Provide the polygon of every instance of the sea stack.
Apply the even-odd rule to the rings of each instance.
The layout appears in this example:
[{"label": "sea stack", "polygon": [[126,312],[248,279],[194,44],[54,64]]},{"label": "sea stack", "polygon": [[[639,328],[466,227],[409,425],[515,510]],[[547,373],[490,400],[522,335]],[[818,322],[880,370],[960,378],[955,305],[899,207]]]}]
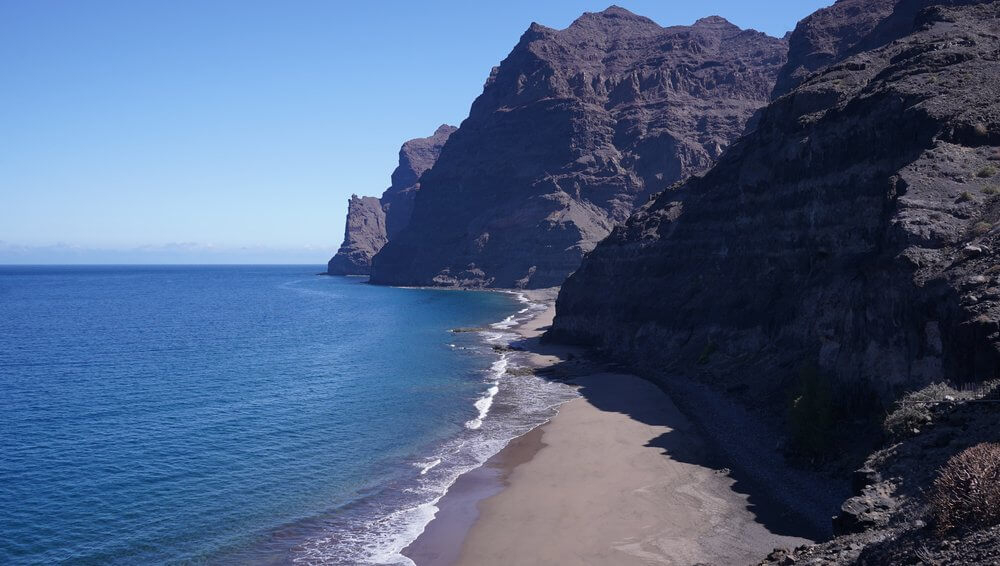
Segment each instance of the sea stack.
[{"label": "sea stack", "polygon": [[328,263],[328,275],[369,275],[371,259],[386,243],[409,223],[415,195],[420,188],[420,176],[434,165],[445,143],[456,128],[449,125],[441,125],[430,137],[413,139],[404,143],[399,152],[399,164],[392,174],[390,187],[385,190],[381,198],[352,196],[349,201],[344,240],[336,254]]}]

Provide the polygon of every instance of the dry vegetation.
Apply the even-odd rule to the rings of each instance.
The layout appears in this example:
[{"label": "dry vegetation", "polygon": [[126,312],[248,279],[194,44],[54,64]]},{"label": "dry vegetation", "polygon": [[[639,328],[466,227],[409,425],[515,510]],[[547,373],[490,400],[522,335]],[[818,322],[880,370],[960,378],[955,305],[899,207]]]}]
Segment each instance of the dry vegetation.
[{"label": "dry vegetation", "polygon": [[943,535],[956,530],[971,530],[990,527],[1000,523],[1000,443],[982,443],[971,447],[954,456],[943,466],[934,482],[932,494],[930,500],[938,534]]}]

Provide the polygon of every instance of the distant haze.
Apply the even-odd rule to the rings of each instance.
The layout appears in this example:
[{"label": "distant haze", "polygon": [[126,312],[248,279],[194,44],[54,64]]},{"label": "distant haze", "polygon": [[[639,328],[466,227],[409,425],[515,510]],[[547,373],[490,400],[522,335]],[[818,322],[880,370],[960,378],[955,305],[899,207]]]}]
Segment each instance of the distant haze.
[{"label": "distant haze", "polygon": [[[85,3],[62,1],[0,3],[0,62],[5,74],[0,96],[0,263],[325,263],[342,239],[347,199],[352,193],[378,195],[388,184],[401,142],[429,135],[442,123],[461,124],[491,69],[503,59],[532,21],[563,29],[585,11],[602,11],[610,2],[506,2],[502,9],[459,2],[413,3],[369,3],[224,1],[133,2],[102,0]],[[721,15],[738,25],[782,37],[800,19],[831,0],[782,0],[760,4],[723,0],[690,1],[618,1],[621,6],[665,25],[688,24],[703,16]]]}]

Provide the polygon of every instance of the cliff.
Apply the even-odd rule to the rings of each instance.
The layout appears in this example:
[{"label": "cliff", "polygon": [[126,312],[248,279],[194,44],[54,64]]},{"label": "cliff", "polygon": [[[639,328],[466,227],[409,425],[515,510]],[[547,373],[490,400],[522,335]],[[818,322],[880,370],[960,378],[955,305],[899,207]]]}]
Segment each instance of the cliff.
[{"label": "cliff", "polygon": [[582,257],[651,195],[694,173],[705,171],[743,131],[755,112],[766,103],[786,54],[786,42],[751,30],[742,30],[718,17],[705,18],[690,26],[664,27],[615,6],[599,13],[587,13],[561,32],[533,23],[506,59],[494,69],[466,119],[443,150],[435,166],[423,176],[410,224],[373,259],[372,282],[399,285],[545,287],[560,284],[579,264]]},{"label": "cliff", "polygon": [[354,194],[348,202],[348,207],[344,240],[338,251],[328,262],[328,275],[367,275],[370,269],[371,257],[381,249],[387,241],[386,214],[379,199],[375,197],[359,197]]},{"label": "cliff", "polygon": [[371,268],[371,259],[385,244],[409,223],[415,196],[420,187],[420,177],[434,165],[445,143],[456,128],[449,125],[441,125],[431,137],[411,139],[403,144],[399,153],[399,164],[392,174],[390,187],[385,190],[381,198],[354,196],[349,200],[344,242],[328,264],[328,275],[368,275]]},{"label": "cliff", "polygon": [[[1000,144],[1000,113],[994,2],[952,7],[945,3],[901,1],[860,41],[881,46],[837,59],[767,106],[756,129],[736,144],[709,173],[662,193],[604,241],[563,286],[551,337],[593,344],[650,368],[699,373],[725,387],[751,386],[752,397],[766,397],[788,387],[796,367],[810,362],[839,383],[868,386],[888,395],[944,377],[965,381],[1000,376],[1000,284],[997,261],[1000,180],[995,145]],[[794,33],[790,44],[801,46],[814,21],[806,20]],[[842,0],[835,7],[871,6],[870,0]]]}]

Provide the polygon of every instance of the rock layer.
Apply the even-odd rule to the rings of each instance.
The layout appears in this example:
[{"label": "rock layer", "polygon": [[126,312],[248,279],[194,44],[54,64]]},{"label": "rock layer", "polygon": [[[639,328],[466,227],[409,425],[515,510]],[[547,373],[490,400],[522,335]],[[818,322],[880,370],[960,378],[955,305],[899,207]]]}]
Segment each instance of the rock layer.
[{"label": "rock layer", "polygon": [[423,177],[410,224],[379,253],[373,261],[372,281],[380,284],[539,287],[558,285],[578,266],[582,257],[652,194],[710,166],[767,101],[786,52],[786,42],[751,30],[742,30],[719,17],[704,18],[691,26],[665,27],[614,6],[600,13],[587,13],[561,32],[533,23],[509,55],[492,73],[464,122],[445,147],[435,167]]},{"label": "rock layer", "polygon": [[433,166],[449,136],[457,129],[453,126],[443,124],[430,137],[412,139],[403,144],[399,153],[399,164],[392,174],[390,187],[385,190],[381,198],[352,196],[349,201],[344,241],[336,254],[328,263],[328,275],[366,275],[370,273],[372,257],[393,237],[409,223],[415,196],[420,187],[420,177]]},{"label": "rock layer", "polygon": [[[846,405],[870,396],[885,399],[940,378],[968,381],[1000,377],[1000,164],[996,147],[1000,142],[999,2],[841,0],[832,8],[841,15],[832,19],[822,13],[801,23],[792,36],[788,67],[781,72],[787,92],[767,107],[754,131],[735,144],[711,171],[659,195],[597,247],[561,290],[550,338],[587,344],[607,350],[654,376],[683,372],[735,393],[762,412],[782,413],[804,365],[815,366],[833,390],[834,402]],[[828,37],[820,44],[852,46],[828,50],[815,70],[808,72],[812,37]],[[850,41],[832,40],[849,29]]]}]

